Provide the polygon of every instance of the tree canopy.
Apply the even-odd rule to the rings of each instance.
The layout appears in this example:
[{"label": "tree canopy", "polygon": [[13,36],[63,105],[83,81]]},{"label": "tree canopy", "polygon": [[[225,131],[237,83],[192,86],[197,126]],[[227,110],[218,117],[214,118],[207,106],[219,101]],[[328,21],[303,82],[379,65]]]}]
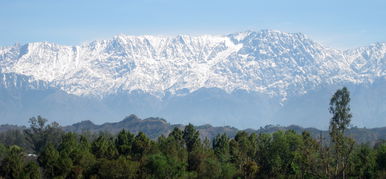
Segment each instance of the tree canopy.
[{"label": "tree canopy", "polygon": [[[133,133],[123,129],[116,135],[105,132],[97,134],[63,132],[57,123],[47,124],[47,120],[40,116],[30,119],[30,127],[25,129],[23,133],[11,133],[25,140],[14,140],[20,142],[20,146],[0,142],[0,178],[135,178],[287,178],[386,178],[386,143],[382,140],[374,146],[363,144],[358,144],[345,133],[350,126],[350,122],[352,117],[350,109],[350,94],[347,88],[341,88],[331,97],[329,110],[332,116],[330,120],[329,135],[316,138],[312,137],[308,131],[298,133],[292,130],[281,130],[271,133],[252,133],[245,131],[239,131],[233,138],[224,134],[219,134],[212,139],[201,138],[198,130],[191,123],[183,128],[176,128],[152,141],[144,132]],[[330,140],[324,140],[328,136]]]}]

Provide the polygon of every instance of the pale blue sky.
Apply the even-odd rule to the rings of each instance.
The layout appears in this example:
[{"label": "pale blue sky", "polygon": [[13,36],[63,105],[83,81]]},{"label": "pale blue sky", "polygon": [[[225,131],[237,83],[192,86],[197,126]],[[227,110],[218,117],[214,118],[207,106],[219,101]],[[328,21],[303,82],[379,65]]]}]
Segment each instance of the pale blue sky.
[{"label": "pale blue sky", "polygon": [[150,34],[155,35],[159,34],[165,35],[188,34],[192,35],[207,34],[225,34],[249,30],[272,29],[288,32],[301,32],[327,46],[343,49],[367,45],[374,42],[386,42],[386,0],[365,0],[361,1],[349,0],[268,0],[264,1],[252,0],[239,0],[235,1],[221,0],[140,0],[65,0],[61,1],[45,0],[0,0],[0,46],[6,46],[18,43],[24,43],[38,41],[48,41],[68,45],[76,45],[84,41],[90,41],[98,39],[108,39],[118,34],[139,35]]}]

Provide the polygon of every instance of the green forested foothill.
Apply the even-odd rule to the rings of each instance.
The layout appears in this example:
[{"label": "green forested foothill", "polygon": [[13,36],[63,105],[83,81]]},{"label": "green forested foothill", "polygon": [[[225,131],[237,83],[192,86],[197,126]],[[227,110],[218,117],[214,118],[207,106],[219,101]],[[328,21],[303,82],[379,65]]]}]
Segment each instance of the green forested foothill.
[{"label": "green forested foothill", "polygon": [[[386,143],[380,141],[374,145],[358,144],[346,134],[351,120],[349,92],[345,87],[335,93],[330,102],[330,112],[332,116],[330,120],[329,136],[313,137],[306,130],[300,134],[292,130],[280,130],[273,133],[263,133],[259,134],[240,131],[233,137],[221,133],[212,139],[202,139],[197,128],[190,124],[181,129],[176,127],[167,136],[163,135],[153,140],[143,132],[133,133],[122,129],[117,135],[103,132],[98,134],[86,132],[82,133],[64,132],[57,123],[47,124],[47,120],[39,116],[30,120],[30,127],[25,129],[20,134],[15,132],[14,146],[7,143],[0,143],[0,176],[6,178],[386,178]],[[325,137],[332,139],[326,142]]]}]

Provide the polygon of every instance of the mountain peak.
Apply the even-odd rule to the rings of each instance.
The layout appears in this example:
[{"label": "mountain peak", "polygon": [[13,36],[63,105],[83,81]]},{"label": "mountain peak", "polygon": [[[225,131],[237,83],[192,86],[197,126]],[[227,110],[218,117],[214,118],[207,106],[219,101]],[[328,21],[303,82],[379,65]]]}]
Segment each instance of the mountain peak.
[{"label": "mountain peak", "polygon": [[240,42],[247,39],[253,39],[257,38],[262,39],[266,39],[291,38],[295,38],[299,39],[304,40],[308,39],[307,36],[302,33],[291,33],[283,32],[278,30],[268,29],[262,29],[264,30],[257,31],[253,31],[249,30],[247,31],[230,34],[228,35],[229,37],[234,39],[238,42]]},{"label": "mountain peak", "polygon": [[130,115],[126,117],[121,121],[119,122],[121,123],[132,122],[135,121],[133,122],[137,121],[140,121],[141,119],[135,115],[133,114]]},{"label": "mountain peak", "polygon": [[162,98],[167,93],[174,95],[181,91],[193,92],[201,88],[217,88],[222,89],[230,93],[236,90],[245,90],[285,97],[289,94],[302,94],[316,86],[328,83],[345,82],[359,83],[369,81],[376,76],[382,75],[385,66],[364,70],[361,65],[366,61],[383,58],[386,52],[384,43],[378,43],[368,47],[374,50],[359,49],[355,51],[342,51],[326,48],[308,38],[303,33],[288,33],[275,30],[266,29],[259,31],[246,31],[223,36],[206,35],[198,36],[179,35],[174,37],[143,35],[145,36],[131,36],[120,34],[109,40],[96,41],[72,47],[45,42],[30,43],[25,46],[10,48],[1,48],[0,53],[0,71],[25,75],[45,82],[68,93],[80,96],[97,96],[102,97],[117,93],[117,91],[130,93],[137,90]]},{"label": "mountain peak", "polygon": [[[288,114],[280,116],[280,110],[293,109],[297,113],[300,100],[328,87],[336,89],[337,86],[374,86],[378,89],[384,89],[383,80],[386,76],[386,43],[376,43],[369,46],[343,51],[325,47],[300,33],[287,33],[269,29],[258,31],[248,31],[225,35],[202,35],[198,36],[180,35],[171,37],[163,36],[130,36],[120,34],[109,40],[98,40],[76,46],[66,46],[45,42],[36,42],[23,45],[0,48],[0,97],[7,100],[0,102],[5,115],[13,117],[11,121],[33,115],[42,111],[51,117],[56,114],[65,121],[90,119],[97,120],[115,119],[129,112],[147,116],[161,116],[174,121],[180,120],[207,123],[214,119],[231,121],[235,125],[247,127],[258,122],[265,124],[271,119],[287,118]],[[151,118],[147,121],[141,121],[137,116],[130,116],[118,124],[118,128],[138,121],[143,125],[167,125],[161,119]],[[301,120],[311,117],[296,115],[292,118]],[[316,95],[319,102],[329,97]],[[307,99],[302,107],[307,108],[311,100]],[[24,116],[15,114],[22,110]],[[111,127],[112,123],[105,123],[106,127]],[[381,108],[377,114],[384,114]],[[376,96],[377,100],[386,101]],[[309,113],[315,112],[309,109]],[[92,126],[89,122],[86,126]]]}]

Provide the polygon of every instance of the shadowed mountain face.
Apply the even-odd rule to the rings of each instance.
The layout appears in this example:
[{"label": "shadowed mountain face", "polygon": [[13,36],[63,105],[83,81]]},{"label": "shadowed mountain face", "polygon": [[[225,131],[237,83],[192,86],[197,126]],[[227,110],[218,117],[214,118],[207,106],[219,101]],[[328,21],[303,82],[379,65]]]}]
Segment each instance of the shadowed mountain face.
[{"label": "shadowed mountain face", "polygon": [[353,125],[372,127],[385,125],[386,102],[384,93],[386,69],[386,44],[379,43],[368,46],[344,51],[327,48],[299,33],[287,33],[269,30],[264,30],[257,32],[247,32],[231,34],[223,36],[183,36],[172,37],[150,36],[117,36],[110,40],[95,41],[77,46],[65,46],[44,42],[39,42],[0,48],[0,123],[24,124],[28,117],[40,114],[63,124],[71,124],[78,121],[89,120],[97,123],[117,121],[130,112],[143,116],[158,116],[166,118],[173,123],[186,123],[190,122],[195,124],[230,125],[241,128],[256,127],[272,124],[288,125],[293,124],[310,127],[326,128],[329,120],[328,107],[329,98],[339,88],[346,85],[352,94]]},{"label": "shadowed mountain face", "polygon": [[[176,124],[172,125],[162,118],[151,118],[141,119],[134,115],[130,115],[121,121],[113,123],[105,123],[98,126],[90,121],[84,121],[64,127],[64,131],[81,133],[84,132],[109,132],[115,134],[124,129],[134,133],[143,132],[151,138],[154,139],[162,135],[166,136],[176,127],[183,130],[185,126],[180,124]],[[376,143],[377,141],[386,139],[386,128],[374,128],[370,129],[353,127],[347,131],[347,135],[352,137],[359,143],[368,143],[372,145]],[[286,127],[273,125],[269,125],[258,129],[247,129],[244,131],[251,133],[272,133],[281,130],[293,130],[299,134],[307,130],[314,138],[318,138],[322,137],[324,139],[329,140],[329,136],[328,131],[316,129],[317,128],[305,128],[295,125],[291,125]],[[239,129],[228,126],[217,127],[208,124],[197,126],[196,127],[200,133],[202,139],[207,138],[211,140],[217,135],[224,133],[231,137],[235,136]]]},{"label": "shadowed mountain face", "polygon": [[[51,88],[18,88],[4,87],[0,88],[1,123],[26,124],[27,119],[32,116],[41,115],[66,125],[84,120],[88,120],[98,123],[109,121],[117,121],[128,113],[135,113],[141,116],[161,116],[168,119],[173,123],[181,123],[186,124],[190,122],[196,124],[228,125],[243,128],[256,128],[270,124],[290,125],[295,124],[303,126],[314,127],[326,129],[330,118],[328,111],[328,103],[331,96],[340,85],[323,87],[303,95],[294,96],[283,102],[278,97],[270,97],[263,94],[238,90],[230,94],[220,89],[201,89],[185,96],[167,96],[163,100],[139,91],[131,94],[117,94],[108,96],[103,99],[98,99],[67,94],[62,90]],[[386,96],[382,90],[386,88],[384,80],[379,80],[369,85],[347,85],[351,92],[352,102],[353,124],[357,126],[364,126],[373,127],[385,125]]]},{"label": "shadowed mountain face", "polygon": [[[115,134],[124,129],[129,131],[133,133],[143,132],[151,138],[155,139],[162,135],[167,136],[175,127],[179,128],[183,130],[184,125],[178,124],[173,125],[168,123],[167,121],[161,118],[151,118],[141,119],[134,115],[130,115],[121,121],[113,123],[106,123],[99,125],[97,125],[90,121],[84,121],[68,126],[64,127],[65,131],[81,133],[84,132],[107,132]],[[210,125],[203,125],[196,127],[200,132],[202,138],[207,137],[211,139],[220,133],[226,133],[231,136],[234,136],[238,130],[232,127],[213,127]]]}]

